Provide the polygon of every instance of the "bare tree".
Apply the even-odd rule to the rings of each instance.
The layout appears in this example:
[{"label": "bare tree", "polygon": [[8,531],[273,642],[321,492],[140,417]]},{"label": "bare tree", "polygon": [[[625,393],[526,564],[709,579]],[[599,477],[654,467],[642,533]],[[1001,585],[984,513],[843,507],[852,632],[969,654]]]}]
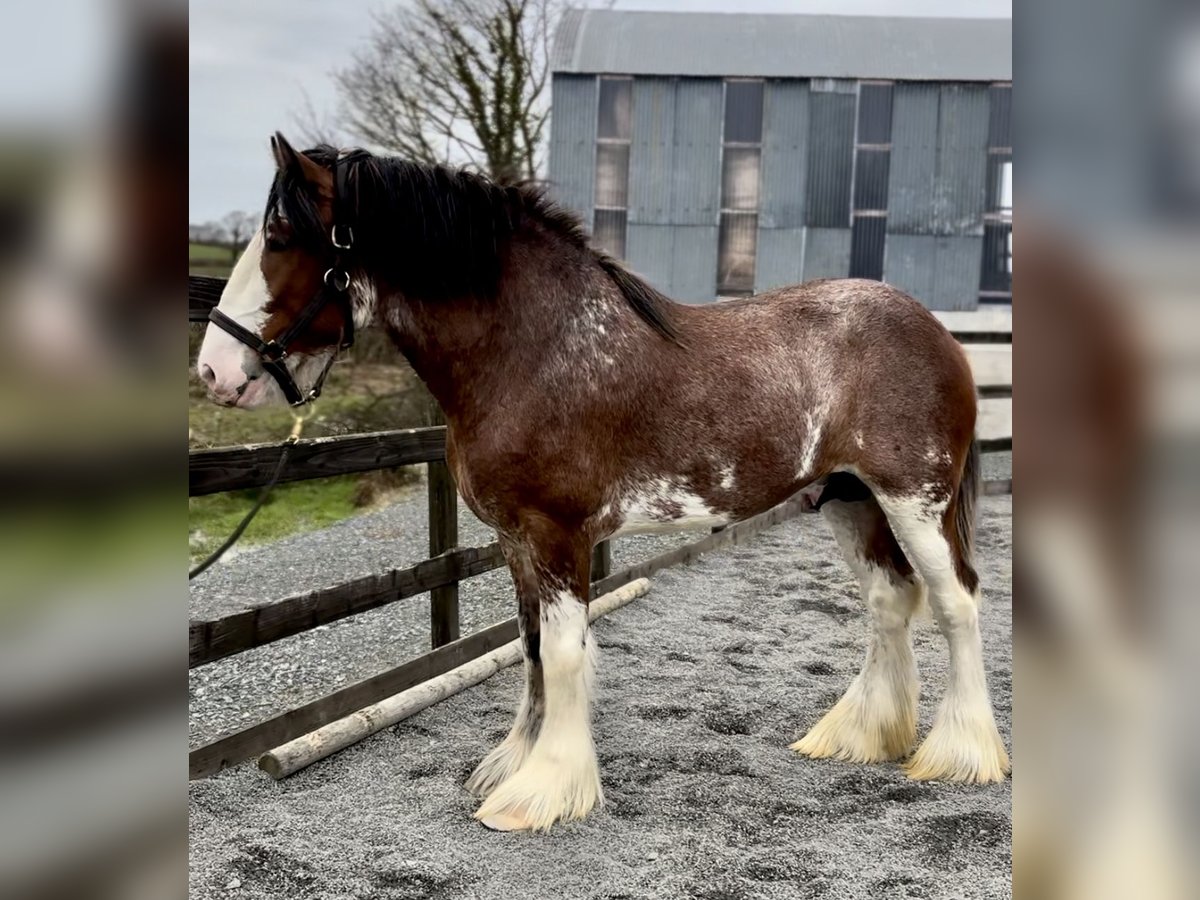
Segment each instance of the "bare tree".
[{"label": "bare tree", "polygon": [[258,226],[258,216],[242,211],[232,211],[221,220],[232,258],[236,261],[237,255],[248,243]]},{"label": "bare tree", "polygon": [[201,224],[189,225],[189,241],[202,244],[225,245],[228,241],[227,231],[220,222],[210,221]]},{"label": "bare tree", "polygon": [[342,143],[339,138],[340,131],[335,120],[328,112],[318,112],[308,91],[303,89],[303,106],[291,114],[292,122],[305,146],[315,146],[321,144],[338,145]]},{"label": "bare tree", "polygon": [[357,137],[380,148],[424,163],[469,163],[503,184],[535,178],[549,110],[542,96],[548,80],[549,53],[553,24],[566,0],[417,0],[377,16],[370,44],[346,69],[335,73],[346,128]]}]

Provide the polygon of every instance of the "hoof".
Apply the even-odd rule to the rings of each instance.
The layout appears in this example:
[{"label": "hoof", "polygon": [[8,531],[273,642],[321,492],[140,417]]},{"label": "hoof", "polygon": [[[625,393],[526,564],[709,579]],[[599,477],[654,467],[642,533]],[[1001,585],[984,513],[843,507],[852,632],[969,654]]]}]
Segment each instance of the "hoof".
[{"label": "hoof", "polygon": [[467,791],[482,801],[502,783],[518,771],[528,757],[532,744],[523,731],[515,731],[490,752],[473,772],[464,785]]},{"label": "hoof", "polygon": [[892,761],[903,757],[911,750],[916,738],[915,694],[911,699],[897,701],[885,710],[867,710],[856,693],[848,693],[801,739],[790,745],[790,749],[811,758],[829,758],[856,763],[874,763]]},{"label": "hoof", "polygon": [[996,783],[1005,780],[1011,769],[1007,753],[989,711],[988,717],[966,722],[948,717],[937,722],[925,740],[903,767],[907,777],[923,782],[933,780],[977,784]]},{"label": "hoof", "polygon": [[602,805],[603,799],[594,752],[574,756],[569,762],[541,757],[535,752],[520,771],[494,789],[473,815],[488,828],[499,831],[531,830],[547,831],[556,823],[581,819],[595,807]]},{"label": "hoof", "polygon": [[496,812],[481,816],[476,814],[476,818],[489,830],[500,832],[505,832],[531,830],[532,826],[530,822],[523,817],[514,814],[510,812]]}]

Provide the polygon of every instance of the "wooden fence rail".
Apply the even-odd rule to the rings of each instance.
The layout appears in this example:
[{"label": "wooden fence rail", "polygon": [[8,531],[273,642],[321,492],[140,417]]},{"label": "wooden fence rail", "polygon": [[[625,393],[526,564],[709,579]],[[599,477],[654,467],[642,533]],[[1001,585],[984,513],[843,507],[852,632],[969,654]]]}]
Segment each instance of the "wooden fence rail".
[{"label": "wooden fence rail", "polygon": [[[189,621],[189,668],[207,664],[335,621],[425,593],[431,593],[430,652],[367,679],[197,747],[189,753],[190,778],[203,777],[244,760],[487,653],[518,636],[515,618],[460,638],[458,582],[504,565],[498,544],[458,549],[457,494],[445,458],[446,428],[439,426],[303,440],[293,445],[279,481],[289,482],[416,464],[427,464],[430,558],[415,565],[272,601],[227,616]],[[746,541],[759,531],[798,514],[800,505],[793,501],[613,574],[608,541],[596,546],[592,559],[593,596],[609,592],[633,580],[694,559],[706,552]],[[260,444],[194,451],[189,454],[190,496],[195,496],[264,486],[279,465],[280,444]],[[189,321],[202,323],[218,300],[226,280],[193,275],[189,279]],[[1011,332],[951,331],[963,343],[1011,343]],[[982,452],[1012,451],[1012,437],[1008,436],[980,440]],[[980,398],[1011,398],[1011,385],[981,385]],[[984,483],[985,494],[1011,493],[1011,478]]]},{"label": "wooden fence rail", "polygon": [[[301,440],[292,446],[279,482],[296,481],[443,460],[445,456],[445,426],[357,434]],[[279,442],[193,451],[189,455],[189,494],[194,496],[263,486],[268,482],[277,467],[281,451]]]},{"label": "wooden fence rail", "polygon": [[[504,563],[498,545],[494,542],[483,547],[454,549],[410,567],[363,577],[330,587],[299,594],[214,619],[192,619],[189,623],[189,669],[202,665],[309,630],[318,626],[457,583],[461,580],[496,569]],[[454,608],[454,631],[458,629],[457,612]],[[458,639],[456,635],[435,645]]]}]

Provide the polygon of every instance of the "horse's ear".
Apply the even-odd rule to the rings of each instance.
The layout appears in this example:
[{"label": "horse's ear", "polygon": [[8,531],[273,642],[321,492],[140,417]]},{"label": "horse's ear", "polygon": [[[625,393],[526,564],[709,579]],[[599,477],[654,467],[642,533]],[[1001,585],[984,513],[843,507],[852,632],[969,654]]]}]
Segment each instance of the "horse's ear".
[{"label": "horse's ear", "polygon": [[303,153],[294,149],[280,131],[271,136],[271,148],[279,171],[293,171],[299,173],[305,181],[324,193],[332,193],[332,174]]}]

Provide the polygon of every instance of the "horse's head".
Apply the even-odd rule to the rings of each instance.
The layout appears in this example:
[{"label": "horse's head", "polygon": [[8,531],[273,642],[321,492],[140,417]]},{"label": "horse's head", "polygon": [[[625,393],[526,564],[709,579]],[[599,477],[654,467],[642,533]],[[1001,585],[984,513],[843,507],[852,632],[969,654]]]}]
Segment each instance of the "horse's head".
[{"label": "horse's head", "polygon": [[353,325],[344,252],[350,252],[351,234],[344,221],[334,230],[336,152],[329,147],[298,153],[278,132],[271,141],[277,168],[263,222],[235,266],[208,327],[197,359],[197,369],[213,400],[224,405],[252,408],[283,400],[296,404],[314,396],[339,348],[353,339]]}]

